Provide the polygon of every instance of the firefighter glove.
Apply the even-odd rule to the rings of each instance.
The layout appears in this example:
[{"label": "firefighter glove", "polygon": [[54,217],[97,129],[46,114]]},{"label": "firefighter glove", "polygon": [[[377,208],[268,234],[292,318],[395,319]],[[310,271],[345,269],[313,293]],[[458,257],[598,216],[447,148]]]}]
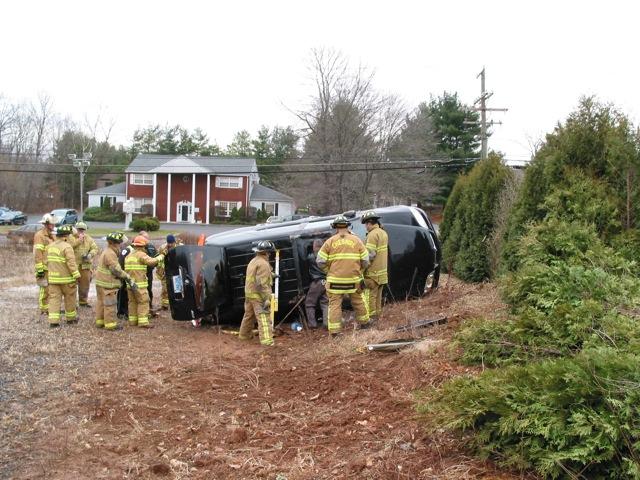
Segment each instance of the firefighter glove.
[{"label": "firefighter glove", "polygon": [[263,305],[264,310],[269,310],[271,305],[271,299],[269,298],[267,299],[266,299]]},{"label": "firefighter glove", "polygon": [[129,285],[132,291],[137,292],[139,288],[137,284],[133,281],[131,281]]}]

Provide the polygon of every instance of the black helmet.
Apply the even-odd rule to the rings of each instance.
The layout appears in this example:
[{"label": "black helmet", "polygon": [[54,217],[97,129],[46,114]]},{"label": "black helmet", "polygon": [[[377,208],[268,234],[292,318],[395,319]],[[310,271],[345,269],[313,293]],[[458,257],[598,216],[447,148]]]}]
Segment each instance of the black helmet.
[{"label": "black helmet", "polygon": [[121,232],[113,232],[106,236],[107,241],[113,242],[118,244],[123,242],[124,238],[124,234]]},{"label": "black helmet", "polygon": [[349,226],[350,224],[349,220],[343,215],[337,215],[331,225],[332,228],[344,227],[345,228]]},{"label": "black helmet", "polygon": [[255,252],[271,252],[275,251],[275,247],[273,243],[271,241],[265,240],[266,241],[262,241],[258,242],[256,246],[251,249]]},{"label": "black helmet", "polygon": [[72,232],[72,226],[70,225],[62,225],[56,228],[56,235],[59,236],[66,236],[71,234]]},{"label": "black helmet", "polygon": [[368,221],[371,220],[379,221],[380,217],[374,210],[368,210],[363,213],[361,219],[361,223],[364,224]]}]

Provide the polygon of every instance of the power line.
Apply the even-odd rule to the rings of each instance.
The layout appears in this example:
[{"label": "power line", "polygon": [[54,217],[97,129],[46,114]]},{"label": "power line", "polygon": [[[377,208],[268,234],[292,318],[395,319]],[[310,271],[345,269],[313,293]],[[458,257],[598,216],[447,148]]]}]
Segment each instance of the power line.
[{"label": "power line", "polygon": [[[413,165],[403,166],[386,166],[378,164],[374,164],[369,168],[334,168],[340,166],[340,164],[330,164],[331,168],[321,170],[317,169],[306,169],[300,170],[282,169],[274,173],[288,174],[309,173],[326,173],[335,171],[344,172],[364,172],[387,171],[417,169],[442,169],[455,168],[470,165],[466,162],[460,163],[434,164],[430,165],[424,162],[417,162]],[[0,168],[0,172],[4,172],[36,174],[74,174],[75,172],[71,170],[35,170],[13,169],[4,169]],[[223,172],[224,175],[245,175],[253,172],[245,170],[244,171],[228,172]],[[93,171],[85,174],[122,173],[124,172],[113,172],[107,171],[97,172]]]},{"label": "power line", "polygon": [[[408,163],[439,163],[444,164],[454,162],[465,162],[469,163],[479,160],[479,157],[449,158],[430,158],[424,157],[420,158],[398,157],[391,159],[378,161],[358,162],[337,162],[333,163],[329,162],[311,163],[289,163],[285,164],[281,163],[261,164],[257,165],[258,168],[304,167],[308,167],[332,165],[361,165],[384,164],[390,165]],[[60,163],[26,162],[0,162],[0,165],[41,166],[39,167],[57,166],[55,167],[70,166],[72,164]],[[121,168],[129,168],[132,164],[95,164],[96,167]],[[237,164],[216,164],[215,168],[232,168],[237,167]],[[371,156],[357,156],[346,156],[342,158],[356,158],[371,159]],[[287,158],[282,161],[293,160],[300,160],[300,158]],[[205,159],[214,157],[195,157]]]}]

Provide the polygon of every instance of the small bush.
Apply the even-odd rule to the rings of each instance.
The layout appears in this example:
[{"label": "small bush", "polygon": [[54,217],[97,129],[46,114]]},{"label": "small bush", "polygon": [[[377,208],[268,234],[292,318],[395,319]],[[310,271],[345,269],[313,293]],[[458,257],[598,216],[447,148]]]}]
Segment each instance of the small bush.
[{"label": "small bush", "polygon": [[116,222],[124,221],[124,215],[121,213],[117,213],[113,212],[109,209],[98,207],[90,207],[85,210],[83,216],[84,221]]},{"label": "small bush", "polygon": [[158,219],[154,217],[144,217],[135,219],[130,223],[129,228],[134,231],[139,231],[143,230],[150,231],[156,231],[160,229],[160,223]]},{"label": "small bush", "polygon": [[264,223],[269,216],[269,214],[265,211],[261,209],[258,209],[256,213],[256,221],[259,223]]},{"label": "small bush", "polygon": [[242,207],[240,209],[234,208],[232,210],[230,214],[230,219],[229,223],[236,224],[241,224],[245,222],[246,222],[246,216],[245,209],[246,208]]}]

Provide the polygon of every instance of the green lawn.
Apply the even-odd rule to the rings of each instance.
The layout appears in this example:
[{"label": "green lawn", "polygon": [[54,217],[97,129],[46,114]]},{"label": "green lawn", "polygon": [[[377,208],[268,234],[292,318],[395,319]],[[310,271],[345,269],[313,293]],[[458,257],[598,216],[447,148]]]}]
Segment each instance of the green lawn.
[{"label": "green lawn", "polygon": [[[167,230],[161,229],[161,230],[149,232],[150,238],[154,240],[163,239],[169,234],[177,234],[183,231],[178,229],[174,230]],[[114,229],[100,228],[91,228],[88,232],[91,236],[96,238],[103,237],[114,231]],[[18,228],[18,226],[10,225],[0,225],[0,235],[5,235],[11,230]],[[131,237],[135,236],[133,232],[125,231],[124,233]],[[123,231],[121,228],[119,231]]]},{"label": "green lawn", "polygon": [[[169,234],[176,234],[180,232],[180,230],[169,230],[159,229],[161,230],[149,232],[150,238],[153,239],[158,239],[165,238]],[[91,228],[87,231],[93,238],[101,237],[105,236],[114,231],[114,229],[100,228]],[[130,238],[134,237],[136,233],[129,231],[125,231],[121,229],[117,231],[122,231]]]}]

